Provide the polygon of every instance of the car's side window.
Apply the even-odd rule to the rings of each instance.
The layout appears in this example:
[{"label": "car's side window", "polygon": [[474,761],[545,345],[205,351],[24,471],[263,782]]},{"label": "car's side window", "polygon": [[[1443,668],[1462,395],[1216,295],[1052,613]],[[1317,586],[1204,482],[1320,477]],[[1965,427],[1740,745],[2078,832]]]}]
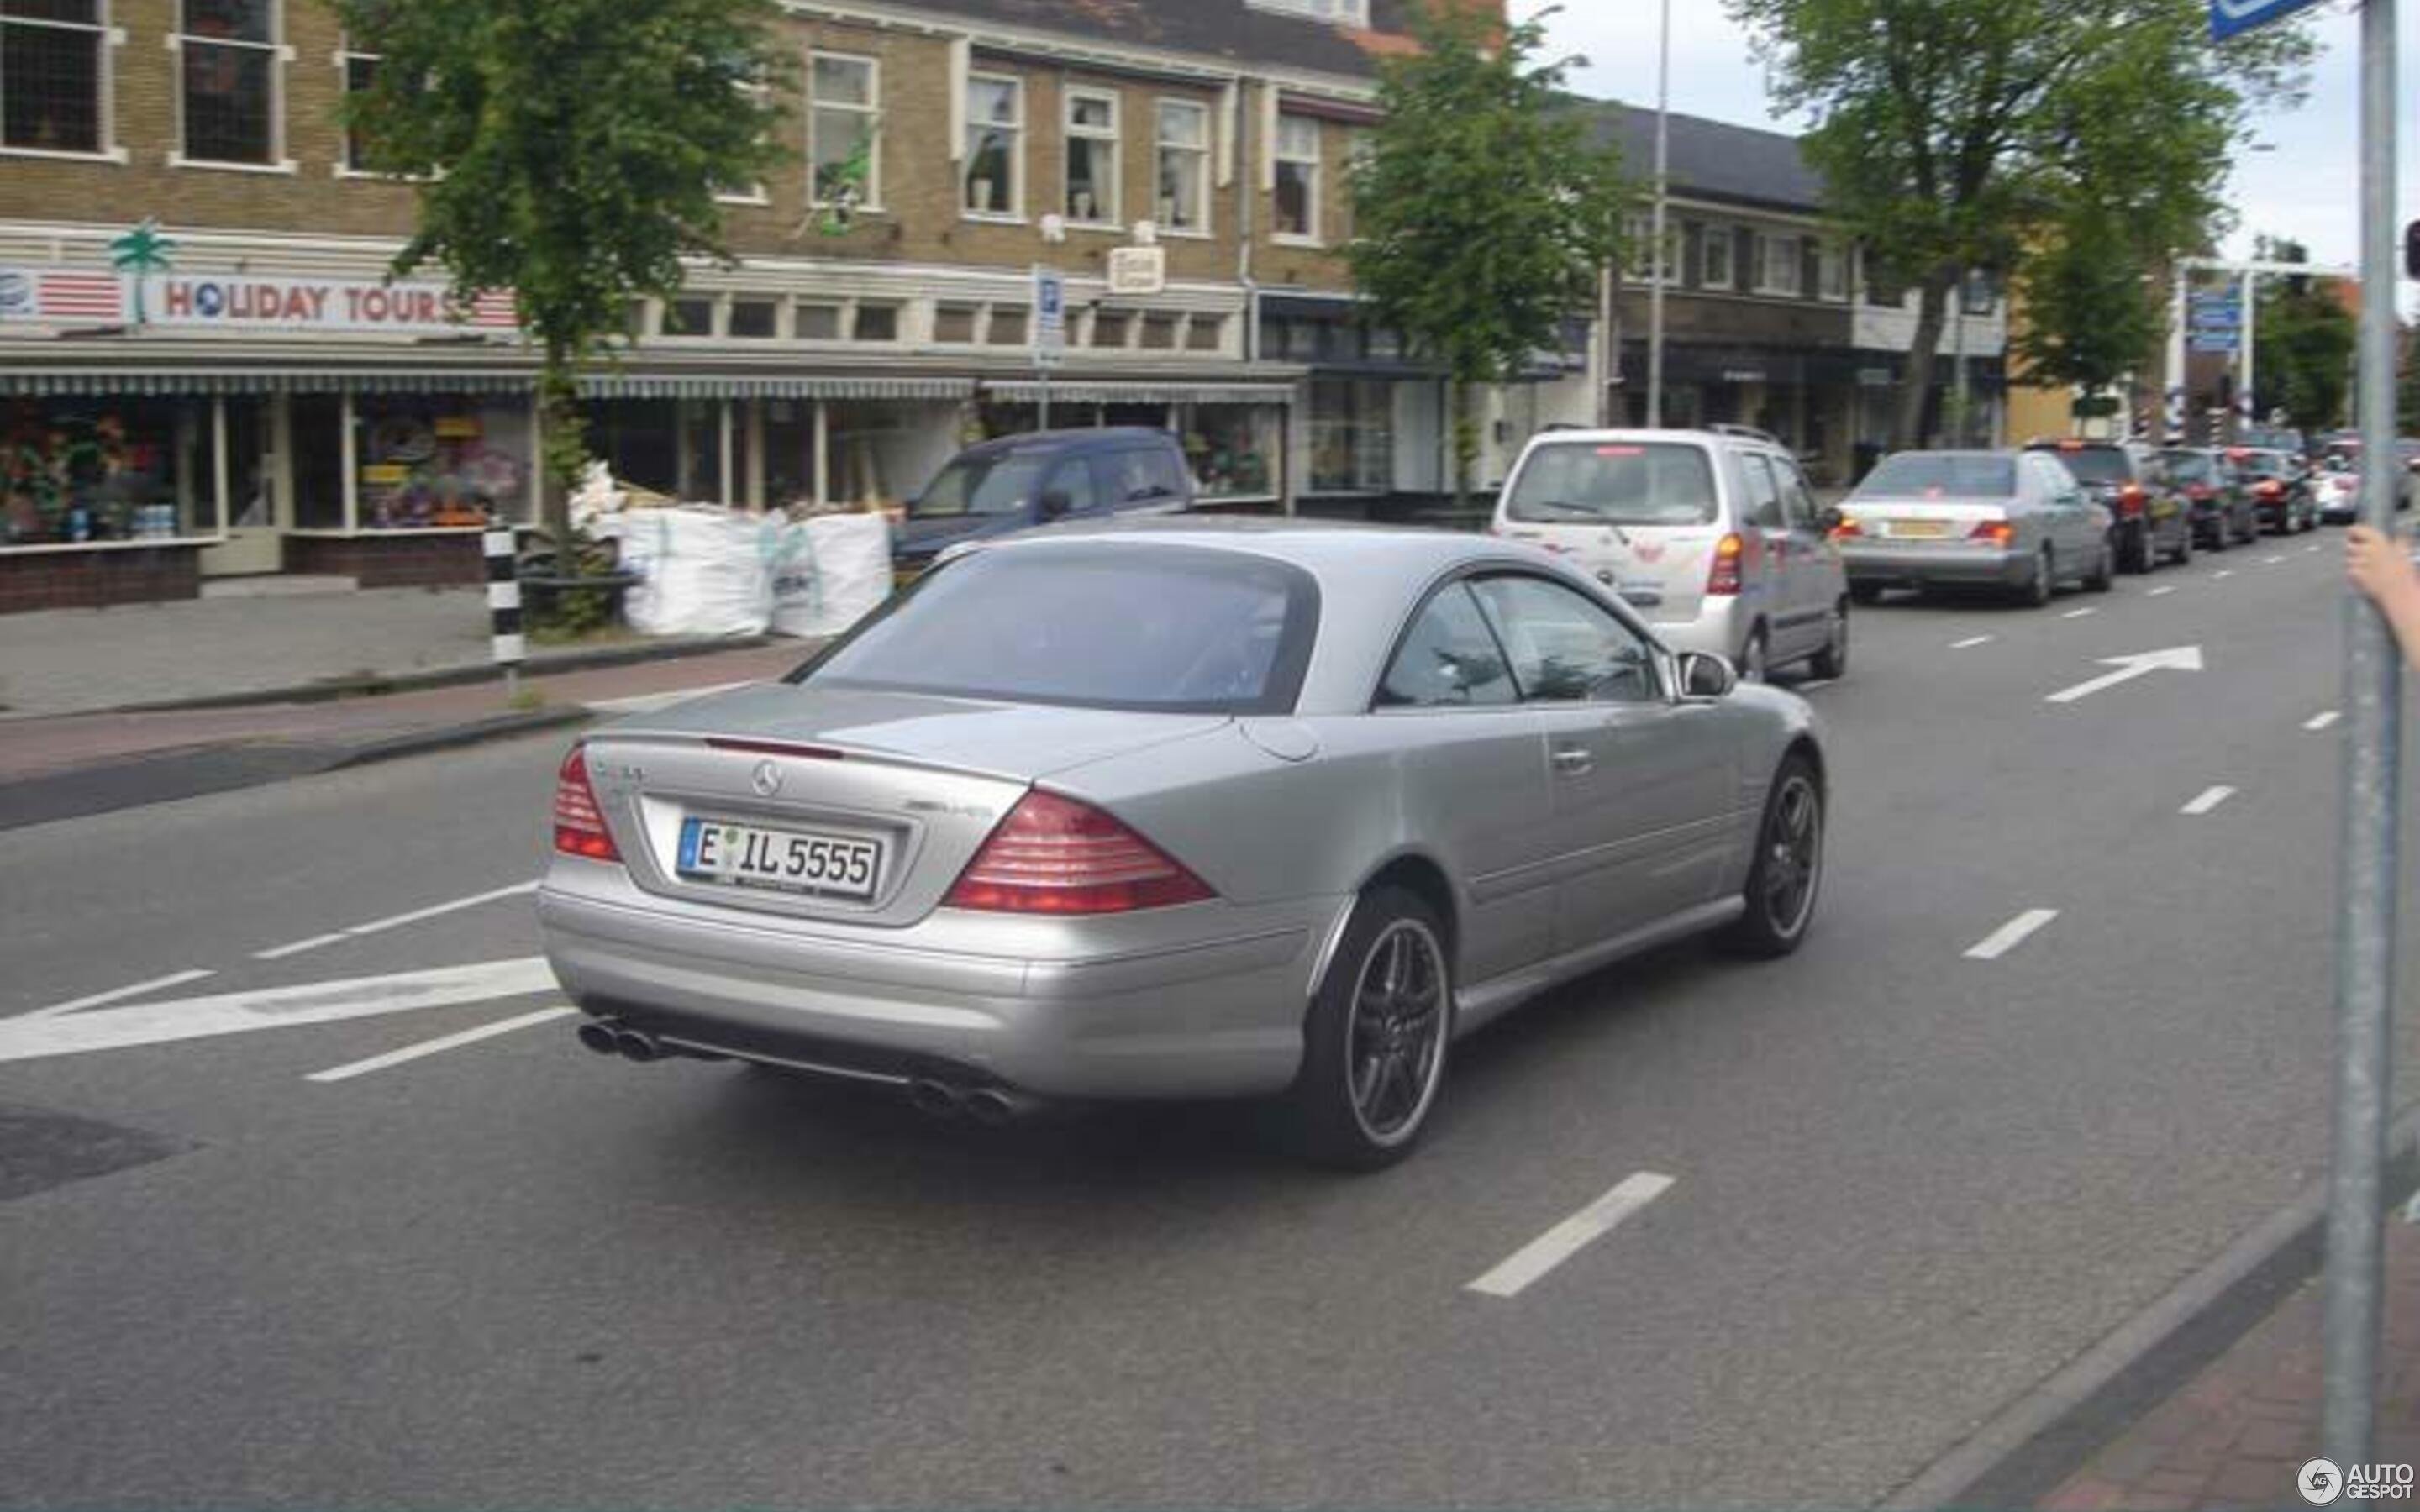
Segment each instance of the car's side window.
[{"label": "car's side window", "polygon": [[1748,522],[1760,528],[1779,530],[1786,528],[1780,493],[1768,462],[1761,454],[1744,453],[1737,457],[1746,485],[1745,515]]},{"label": "car's side window", "polygon": [[1664,699],[1661,681],[1650,644],[1613,613],[1563,585],[1532,577],[1507,575],[1481,579],[1472,586],[1508,656],[1525,701],[1537,702],[1657,702]]},{"label": "car's side window", "polygon": [[1792,530],[1816,530],[1818,510],[1811,492],[1794,460],[1775,456],[1767,459],[1779,483],[1786,519]]},{"label": "car's side window", "polygon": [[1438,592],[1419,612],[1381,682],[1375,702],[1380,708],[1419,708],[1511,705],[1519,699],[1500,647],[1466,584],[1456,582]]},{"label": "car's side window", "polygon": [[1052,474],[1044,492],[1058,491],[1066,494],[1068,515],[1078,515],[1093,512],[1098,502],[1091,470],[1082,459],[1072,459],[1061,464]]},{"label": "car's side window", "polygon": [[1179,455],[1171,447],[1162,446],[1145,454],[1149,463],[1148,484],[1152,499],[1162,501],[1181,499],[1185,491],[1186,480],[1185,467]]}]

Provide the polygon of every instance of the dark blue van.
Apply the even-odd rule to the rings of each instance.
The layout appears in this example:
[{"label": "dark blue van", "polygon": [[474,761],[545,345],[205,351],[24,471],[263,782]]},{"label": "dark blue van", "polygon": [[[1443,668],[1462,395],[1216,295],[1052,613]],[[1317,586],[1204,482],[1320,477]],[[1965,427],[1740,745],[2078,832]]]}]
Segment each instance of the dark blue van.
[{"label": "dark blue van", "polygon": [[894,569],[903,577],[921,571],[941,551],[959,543],[999,535],[1066,518],[1080,519],[1136,513],[1176,513],[1194,504],[1194,480],[1173,435],[1144,427],[1109,427],[1024,434],[980,442],[958,454],[907,507],[893,544]]}]

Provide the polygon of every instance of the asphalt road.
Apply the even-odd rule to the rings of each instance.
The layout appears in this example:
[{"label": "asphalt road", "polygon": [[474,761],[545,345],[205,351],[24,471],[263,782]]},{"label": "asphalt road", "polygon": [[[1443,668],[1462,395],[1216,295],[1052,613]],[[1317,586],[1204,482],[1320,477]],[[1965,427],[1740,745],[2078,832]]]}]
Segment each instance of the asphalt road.
[{"label": "asphalt road", "polygon": [[[527,904],[559,741],[522,742],[0,835],[0,1502],[25,1505],[1766,1506],[1871,1504],[2273,1210],[2324,1163],[2339,727],[2306,729],[2338,702],[2338,548],[2334,534],[2266,542],[2039,610],[1896,602],[1858,613],[1849,677],[1807,691],[1829,722],[1836,771],[1830,872],[1814,937],[1794,960],[1751,967],[1678,948],[1564,990],[1464,1047],[1431,1144],[1394,1172],[1353,1180],[1296,1169],[1249,1109],[1131,1110],[998,1134],[733,1067],[602,1062],[548,1019],[385,1065],[362,1062],[556,1007],[525,975],[536,944]],[[1508,1256],[1639,1172],[1672,1185],[1514,1297],[1468,1289]],[[2206,670],[2159,671],[2064,705],[2045,696],[2110,671],[2101,659],[2193,645]]]}]

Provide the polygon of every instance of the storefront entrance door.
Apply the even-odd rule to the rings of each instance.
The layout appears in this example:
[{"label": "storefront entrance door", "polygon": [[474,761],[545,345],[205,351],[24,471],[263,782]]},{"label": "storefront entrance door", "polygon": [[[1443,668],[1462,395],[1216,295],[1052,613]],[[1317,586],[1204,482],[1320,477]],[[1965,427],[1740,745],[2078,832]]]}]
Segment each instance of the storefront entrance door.
[{"label": "storefront entrance door", "polygon": [[200,564],[205,575],[215,577],[275,573],[282,569],[283,536],[291,526],[290,508],[280,488],[273,407],[265,399],[231,395],[222,400],[211,458],[223,518],[223,543],[203,550]]}]

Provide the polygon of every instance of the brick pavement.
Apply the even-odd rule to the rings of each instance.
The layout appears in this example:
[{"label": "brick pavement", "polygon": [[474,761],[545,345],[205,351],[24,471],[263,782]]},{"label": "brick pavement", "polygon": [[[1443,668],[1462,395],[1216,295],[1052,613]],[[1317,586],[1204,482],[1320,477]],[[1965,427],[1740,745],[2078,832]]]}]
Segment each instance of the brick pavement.
[{"label": "brick pavement", "polygon": [[[2301,1464],[2319,1454],[2321,1363],[2319,1283],[2314,1278],[2191,1382],[2148,1413],[2038,1504],[2043,1512],[2181,1512],[2185,1509],[2304,1507],[2292,1480]],[[2387,1223],[2386,1312],[2376,1455],[2381,1462],[2420,1464],[2420,1230],[2398,1213]]]}]

